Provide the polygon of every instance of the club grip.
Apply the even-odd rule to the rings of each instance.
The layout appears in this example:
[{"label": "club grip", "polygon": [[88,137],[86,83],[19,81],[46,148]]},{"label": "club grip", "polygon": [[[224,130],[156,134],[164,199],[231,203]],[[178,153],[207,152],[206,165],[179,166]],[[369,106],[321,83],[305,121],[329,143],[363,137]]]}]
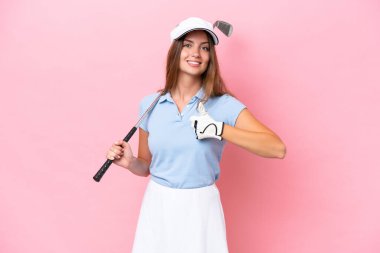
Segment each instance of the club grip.
[{"label": "club grip", "polygon": [[99,182],[109,167],[112,163],[113,161],[109,159],[107,159],[107,160],[103,165],[98,171],[94,177],[92,178],[97,182]]},{"label": "club grip", "polygon": [[[113,161],[114,160],[107,159],[107,160],[103,165],[98,171],[93,178],[96,182],[99,182],[112,163]],[[133,127],[129,132],[127,135],[123,140],[127,143],[136,131],[137,129],[137,127]]]},{"label": "club grip", "polygon": [[129,132],[125,138],[123,140],[126,142],[128,142],[135,132],[136,132],[137,128],[138,127],[133,127]]}]

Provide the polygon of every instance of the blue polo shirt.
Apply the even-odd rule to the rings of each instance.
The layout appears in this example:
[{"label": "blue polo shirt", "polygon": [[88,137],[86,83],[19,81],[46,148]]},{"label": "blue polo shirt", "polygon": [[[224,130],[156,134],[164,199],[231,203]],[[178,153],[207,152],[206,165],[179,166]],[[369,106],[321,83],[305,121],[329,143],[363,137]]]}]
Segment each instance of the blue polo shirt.
[{"label": "blue polo shirt", "polygon": [[[161,97],[155,107],[141,123],[140,128],[149,133],[148,140],[149,149],[152,155],[152,160],[150,166],[151,179],[159,184],[173,188],[195,188],[207,186],[212,184],[219,178],[220,172],[220,164],[221,157],[226,141],[222,141],[212,138],[197,140],[189,118],[193,115],[199,115],[197,108],[199,100],[203,98],[204,92],[202,87],[183,109],[180,113],[169,92]],[[234,126],[239,113],[246,107],[239,100],[227,94],[224,95],[219,97],[209,98],[205,105],[206,110],[213,119],[217,121],[222,121],[226,124]],[[139,105],[140,116],[144,113],[159,93],[154,93],[143,98]]]}]

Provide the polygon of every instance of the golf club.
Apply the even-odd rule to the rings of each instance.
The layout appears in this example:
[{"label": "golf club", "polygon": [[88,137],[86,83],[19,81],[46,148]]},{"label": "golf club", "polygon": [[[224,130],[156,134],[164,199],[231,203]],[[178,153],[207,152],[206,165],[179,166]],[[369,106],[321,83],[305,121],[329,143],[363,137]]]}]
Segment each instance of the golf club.
[{"label": "golf club", "polygon": [[[140,118],[138,122],[136,124],[129,132],[123,140],[127,142],[128,142],[133,135],[135,133],[141,122],[146,116],[154,107],[158,101],[162,94],[160,93],[157,97],[152,103],[149,107]],[[213,24],[213,28],[217,27],[222,33],[228,37],[232,36],[233,29],[232,25],[227,22],[219,20],[218,20]],[[103,165],[98,171],[93,178],[96,182],[99,182],[112,163],[113,161],[109,159],[107,159],[107,160]]]},{"label": "golf club", "polygon": [[[141,123],[142,121],[147,115],[154,107],[158,101],[162,94],[160,93],[155,99],[152,103],[140,118],[138,122],[136,124],[129,132],[123,140],[126,142],[128,142],[133,135],[134,134]],[[111,164],[112,164],[113,160],[107,159],[107,160],[98,171],[93,178],[96,182],[99,182],[105,173],[108,169]]]},{"label": "golf club", "polygon": [[213,25],[214,29],[216,26],[222,33],[228,37],[230,37],[232,34],[233,30],[233,26],[227,22],[219,20],[217,20]]}]

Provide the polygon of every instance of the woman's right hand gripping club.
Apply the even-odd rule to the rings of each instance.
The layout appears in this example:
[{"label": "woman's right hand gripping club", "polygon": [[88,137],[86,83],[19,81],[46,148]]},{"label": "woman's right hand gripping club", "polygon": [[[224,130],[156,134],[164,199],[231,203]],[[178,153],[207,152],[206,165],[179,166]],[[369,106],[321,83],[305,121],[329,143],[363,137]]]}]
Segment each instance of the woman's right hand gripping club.
[{"label": "woman's right hand gripping club", "polygon": [[111,147],[108,151],[106,155],[108,159],[113,160],[113,163],[119,166],[126,168],[128,168],[134,158],[133,155],[132,150],[129,144],[129,143],[126,142],[122,140],[117,140]]}]

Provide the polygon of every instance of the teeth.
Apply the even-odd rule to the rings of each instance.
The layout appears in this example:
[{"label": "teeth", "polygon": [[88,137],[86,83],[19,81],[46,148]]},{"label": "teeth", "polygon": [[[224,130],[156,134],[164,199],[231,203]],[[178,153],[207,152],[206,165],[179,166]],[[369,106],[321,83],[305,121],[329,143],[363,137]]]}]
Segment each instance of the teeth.
[{"label": "teeth", "polygon": [[191,64],[195,64],[199,65],[200,63],[199,62],[189,61],[187,62]]}]

